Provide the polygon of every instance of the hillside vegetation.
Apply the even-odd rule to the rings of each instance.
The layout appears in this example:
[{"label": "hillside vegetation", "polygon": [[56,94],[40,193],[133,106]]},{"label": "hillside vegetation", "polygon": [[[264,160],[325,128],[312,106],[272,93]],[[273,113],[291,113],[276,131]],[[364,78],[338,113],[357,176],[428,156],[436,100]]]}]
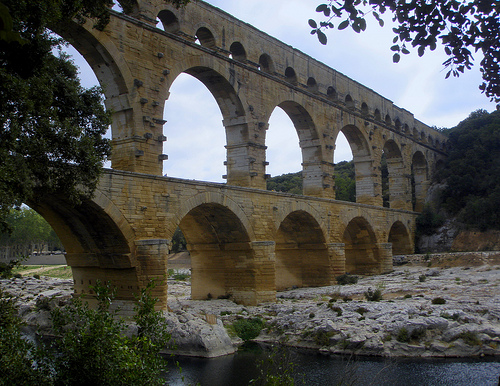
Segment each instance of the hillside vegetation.
[{"label": "hillside vegetation", "polygon": [[[354,202],[356,201],[355,188],[355,180],[354,161],[341,161],[335,165],[335,175],[336,199],[339,200]],[[296,173],[290,173],[277,176],[268,179],[267,184],[267,190],[269,190],[294,194],[302,194],[302,175],[301,171]]]},{"label": "hillside vegetation", "polygon": [[484,110],[477,110],[469,115],[469,117],[447,132],[449,136],[448,146],[449,150],[449,155],[442,168],[438,170],[434,177],[435,182],[445,186],[440,195],[438,201],[434,203],[434,212],[452,216],[468,227],[484,231],[490,229],[500,229],[500,111],[489,113]]}]

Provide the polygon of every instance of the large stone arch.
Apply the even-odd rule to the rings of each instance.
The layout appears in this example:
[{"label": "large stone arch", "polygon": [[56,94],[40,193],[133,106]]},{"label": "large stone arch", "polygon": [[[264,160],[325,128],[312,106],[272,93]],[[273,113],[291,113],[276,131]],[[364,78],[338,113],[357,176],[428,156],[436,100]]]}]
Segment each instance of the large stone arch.
[{"label": "large stone arch", "polygon": [[[225,207],[238,218],[238,222],[242,225],[250,241],[255,241],[256,237],[252,225],[251,225],[247,216],[239,205],[233,200],[227,196],[217,191],[209,191],[211,192],[201,193],[194,196],[189,199],[182,202],[179,212],[175,216],[177,220],[175,224],[179,224],[184,217],[192,210],[202,205],[213,204],[217,204]],[[176,229],[171,229],[171,235],[175,230]]]},{"label": "large stone arch", "polygon": [[383,263],[375,233],[372,227],[364,217],[359,216],[352,219],[347,225],[343,234],[343,242],[345,245],[345,272],[352,274],[376,274],[381,272]]},{"label": "large stone arch", "polygon": [[92,27],[92,22],[88,21],[83,25],[73,22],[57,26],[54,31],[68,41],[84,58],[91,67],[101,86],[105,97],[105,107],[112,112],[112,122],[111,127],[113,151],[110,160],[113,168],[132,171],[135,167],[130,161],[130,156],[126,150],[127,144],[122,143],[128,141],[134,136],[144,134],[137,132],[137,128],[141,127],[139,118],[142,114],[134,114],[134,110],[140,110],[140,106],[133,94],[134,80],[127,63],[124,58],[122,53],[106,32],[100,32]]},{"label": "large stone arch", "polygon": [[[226,138],[226,163],[227,171],[226,178],[229,185],[258,187],[263,188],[265,184],[262,169],[255,173],[251,169],[254,165],[248,163],[248,158],[255,157],[254,153],[258,147],[252,145],[249,135],[248,123],[246,117],[247,113],[244,107],[244,103],[236,91],[234,78],[224,76],[225,69],[213,65],[213,61],[206,60],[200,55],[181,62],[176,63],[176,67],[172,69],[166,86],[169,88],[181,73],[189,74],[200,81],[210,92],[218,105],[222,115]],[[169,95],[167,90],[165,95]]]},{"label": "large stone arch", "polygon": [[427,159],[421,151],[417,151],[413,154],[412,161],[411,169],[412,183],[412,198],[413,210],[417,212],[421,212],[423,210],[427,193],[428,188],[430,183],[429,179],[429,175],[428,164]]},{"label": "large stone arch", "polygon": [[[134,232],[118,208],[101,191],[96,191],[94,200],[83,200],[79,205],[75,205],[61,196],[46,197],[42,200],[27,203],[34,209],[51,225],[63,244],[66,251],[67,264],[72,268],[75,294],[88,296],[92,299],[93,291],[91,287],[99,280],[103,283],[109,282],[117,289],[116,297],[117,303],[123,306],[134,301],[134,297],[152,276],[145,276],[138,251]],[[157,294],[166,291],[166,285],[158,287]],[[160,306],[164,306],[166,298],[162,298]],[[156,264],[150,260],[149,266]]]},{"label": "large stone arch", "polygon": [[282,290],[293,287],[305,287],[329,285],[333,284],[333,271],[329,261],[329,257],[324,234],[320,225],[312,215],[302,210],[296,210],[287,215],[281,223],[277,231],[275,240],[276,272],[276,290]]},{"label": "large stone arch", "polygon": [[382,205],[381,190],[380,184],[374,179],[374,164],[372,152],[369,146],[368,141],[363,133],[357,126],[351,124],[343,127],[341,130],[350,145],[353,156],[353,160],[355,167],[356,191],[356,202],[365,204]]},{"label": "large stone arch", "polygon": [[191,299],[208,299],[222,297],[230,297],[237,302],[248,304],[253,304],[257,302],[255,290],[256,286],[256,269],[250,237],[240,219],[229,208],[218,203],[204,203],[190,210],[180,221],[179,226],[184,235],[191,258],[192,275],[191,282]]},{"label": "large stone arch", "polygon": [[325,187],[323,183],[323,171],[325,158],[324,151],[317,128],[311,115],[302,104],[292,100],[285,100],[276,104],[276,105],[269,114],[268,121],[272,112],[277,107],[281,108],[288,116],[292,122],[297,133],[302,156],[302,166],[303,194],[314,196],[324,196]]},{"label": "large stone arch", "polygon": [[413,246],[411,240],[410,234],[406,226],[402,222],[398,220],[392,224],[389,233],[388,239],[388,243],[392,243],[392,252],[393,256],[398,255],[405,255],[413,253]]},{"label": "large stone arch", "polygon": [[[385,206],[395,209],[410,209],[410,188],[408,175],[406,171],[401,150],[397,143],[391,139],[385,142],[383,150],[383,154],[386,163],[388,175],[387,187],[382,180],[382,190],[387,196],[387,200],[384,200],[384,206]],[[383,191],[387,188],[387,192]],[[381,172],[381,178],[383,177]]]}]

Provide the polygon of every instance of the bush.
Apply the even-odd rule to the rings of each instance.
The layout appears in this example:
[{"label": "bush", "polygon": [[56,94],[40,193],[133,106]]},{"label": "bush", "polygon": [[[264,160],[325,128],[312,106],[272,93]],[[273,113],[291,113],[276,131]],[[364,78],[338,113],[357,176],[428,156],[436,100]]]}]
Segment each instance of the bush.
[{"label": "bush", "polygon": [[15,298],[0,289],[0,369],[1,374],[0,379],[0,385],[30,385],[51,384],[48,367],[45,361],[33,343],[23,338],[21,334],[22,321],[18,314],[18,309]]},{"label": "bush", "polygon": [[6,263],[0,262],[0,278],[7,279],[12,277],[13,276],[13,272],[12,271],[20,266],[21,262],[20,260],[12,260],[8,263]]},{"label": "bush", "polygon": [[153,310],[157,300],[149,295],[155,283],[150,283],[138,298],[135,320],[138,327],[138,336],[129,338],[123,334],[125,327],[123,320],[117,317],[116,313],[109,310],[115,293],[109,286],[98,283],[92,287],[98,301],[97,309],[93,309],[79,299],[75,299],[71,305],[61,309],[56,308],[51,312],[54,323],[54,331],[62,337],[54,342],[53,351],[58,354],[53,357],[53,367],[56,378],[56,384],[81,385],[93,384],[110,385],[163,385],[164,381],[160,377],[164,367],[159,352],[166,344],[169,337],[166,333],[166,323],[162,322],[160,313]]},{"label": "bush", "polygon": [[128,338],[123,333],[125,329],[124,322],[109,310],[114,294],[110,287],[98,283],[93,287],[98,301],[97,309],[92,309],[80,299],[74,299],[72,303],[63,308],[56,308],[51,311],[54,328],[57,338],[50,343],[41,342],[40,347],[22,337],[20,331],[22,323],[18,315],[14,299],[0,290],[0,366],[1,372],[0,385],[108,385],[163,385],[164,381],[160,376],[164,369],[164,361],[158,354],[168,341],[167,325],[160,312],[154,311],[156,300],[149,295],[155,283],[150,283],[141,293],[137,303],[135,320],[139,331],[136,337]]},{"label": "bush", "polygon": [[337,306],[333,306],[332,303],[329,303],[328,306],[332,311],[336,312],[338,317],[342,316],[343,312],[343,310],[339,307]]},{"label": "bush", "polygon": [[369,310],[364,307],[358,307],[355,311],[359,313],[361,315],[362,315],[367,312],[369,312],[367,311]]},{"label": "bush", "polygon": [[336,333],[332,331],[327,332],[322,330],[318,330],[314,335],[313,338],[315,343],[320,346],[329,346],[330,344],[330,338]]},{"label": "bush", "polygon": [[424,275],[420,275],[419,278],[419,282],[425,282],[426,280],[426,276]]},{"label": "bush", "polygon": [[440,297],[439,297],[432,299],[432,304],[439,305],[445,304],[446,302],[446,300]]},{"label": "bush", "polygon": [[336,277],[336,280],[339,285],[343,285],[356,284],[358,281],[358,276],[346,273],[342,275]]},{"label": "bush", "polygon": [[264,326],[264,323],[261,318],[258,317],[250,319],[239,319],[233,323],[233,327],[236,333],[242,340],[246,341],[251,340],[255,338],[259,335],[261,331]]},{"label": "bush", "polygon": [[482,343],[478,337],[476,332],[470,331],[464,331],[457,336],[457,339],[461,339],[467,344],[471,346],[475,346],[483,344]]},{"label": "bush", "polygon": [[364,294],[365,298],[369,301],[378,301],[382,300],[382,292],[380,288],[373,290],[370,288],[368,288],[368,290],[364,292]]},{"label": "bush", "polygon": [[426,329],[422,327],[423,328],[417,328],[415,329],[410,333],[406,327],[402,327],[398,332],[397,337],[396,335],[396,340],[403,343],[408,343],[412,341],[418,341],[425,335]]}]

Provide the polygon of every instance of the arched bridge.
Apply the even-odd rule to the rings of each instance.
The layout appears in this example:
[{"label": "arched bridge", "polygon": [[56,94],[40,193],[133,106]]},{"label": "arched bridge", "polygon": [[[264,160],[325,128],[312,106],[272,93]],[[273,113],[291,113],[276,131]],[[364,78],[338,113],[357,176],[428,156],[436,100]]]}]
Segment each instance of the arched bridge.
[{"label": "arched bridge", "polygon": [[[94,199],[75,208],[67,204],[63,197],[53,197],[35,207],[52,225],[65,245],[68,264],[73,268],[76,294],[89,293],[96,279],[109,280],[118,288],[118,298],[127,303],[149,279],[165,275],[171,237],[178,226],[184,232],[192,260],[192,297],[196,299],[229,295],[239,302],[253,304],[275,300],[276,291],[293,286],[317,286],[334,284],[336,275],[346,272],[371,274],[389,271],[392,265],[392,254],[412,253],[416,216],[423,206],[431,174],[445,155],[445,138],[438,132],[416,120],[412,114],[355,81],[222,11],[201,1],[193,2],[178,10],[161,0],[139,0],[130,15],[111,11],[111,22],[102,32],[92,28],[92,23],[69,25],[56,31],[73,44],[90,64],[104,88],[107,108],[113,111],[111,169],[104,172]],[[162,166],[168,157],[163,154],[164,130],[164,106],[168,102],[170,86],[180,73],[187,73],[200,80],[212,94],[220,107],[227,138],[227,185],[162,177]],[[276,107],[282,108],[291,119],[297,132],[302,155],[303,196],[266,191],[266,132],[270,115]],[[336,201],[333,157],[336,138],[342,131],[352,148],[356,179],[356,203]],[[381,161],[384,156],[387,161],[389,176],[389,208],[382,205]],[[162,305],[166,304],[166,284],[156,289]]]}]

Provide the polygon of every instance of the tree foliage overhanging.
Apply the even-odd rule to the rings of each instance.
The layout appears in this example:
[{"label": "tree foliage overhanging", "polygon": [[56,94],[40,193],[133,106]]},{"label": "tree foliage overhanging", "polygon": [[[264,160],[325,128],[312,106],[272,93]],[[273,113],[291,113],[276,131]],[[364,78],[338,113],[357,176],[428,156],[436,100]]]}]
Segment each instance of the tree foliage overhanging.
[{"label": "tree foliage overhanging", "polygon": [[389,0],[331,0],[318,6],[315,11],[323,14],[323,19],[319,23],[312,19],[308,20],[312,34],[316,34],[322,44],[327,44],[327,37],[323,31],[336,26],[331,22],[335,18],[345,19],[336,27],[341,30],[350,26],[357,33],[365,30],[367,25],[365,17],[371,13],[382,27],[384,22],[380,15],[386,12],[392,13],[392,19],[396,26],[393,30],[395,35],[392,48],[394,62],[399,62],[401,54],[409,54],[411,47],[416,48],[419,56],[424,55],[426,49],[434,50],[439,40],[443,46],[448,58],[443,64],[448,70],[446,76],[458,76],[473,65],[474,53],[481,52],[483,57],[480,64],[483,82],[479,87],[492,101],[500,102],[500,2],[489,0],[409,0],[405,1]]},{"label": "tree foliage overhanging", "polygon": [[494,229],[500,229],[500,111],[489,113],[484,110],[478,110],[470,114],[468,118],[449,131],[449,156],[444,165],[438,172],[435,177],[438,182],[445,182],[446,186],[441,196],[441,207],[453,215],[458,215],[458,219],[467,225],[481,230]]},{"label": "tree foliage overhanging", "polygon": [[[45,195],[60,191],[77,203],[82,194],[89,194],[95,189],[100,171],[106,158],[110,153],[109,141],[103,137],[111,121],[102,103],[101,91],[97,88],[85,89],[80,85],[77,68],[63,53],[53,54],[62,47],[63,41],[49,31],[48,27],[77,15],[92,15],[91,11],[75,2],[49,1],[37,2],[25,0],[3,0],[4,5],[8,8],[12,23],[12,30],[19,34],[21,41],[0,40],[0,159],[0,230],[6,230],[5,220],[11,207],[19,207],[22,202],[33,201]],[[89,7],[96,2],[88,1]]]},{"label": "tree foliage overhanging", "polygon": [[[85,196],[89,197],[95,189],[104,162],[110,154],[110,142],[103,137],[111,122],[110,113],[105,111],[100,88],[85,89],[80,85],[77,68],[61,50],[65,42],[51,33],[50,28],[69,22],[83,22],[88,18],[94,19],[94,28],[103,29],[109,21],[109,8],[114,5],[114,0],[1,0],[0,5],[0,160],[0,232],[9,230],[5,220],[11,208],[55,192],[64,192],[65,196],[75,203]],[[136,2],[132,0],[119,0],[125,13],[133,13]],[[177,7],[187,4],[190,0],[166,0]]]}]

